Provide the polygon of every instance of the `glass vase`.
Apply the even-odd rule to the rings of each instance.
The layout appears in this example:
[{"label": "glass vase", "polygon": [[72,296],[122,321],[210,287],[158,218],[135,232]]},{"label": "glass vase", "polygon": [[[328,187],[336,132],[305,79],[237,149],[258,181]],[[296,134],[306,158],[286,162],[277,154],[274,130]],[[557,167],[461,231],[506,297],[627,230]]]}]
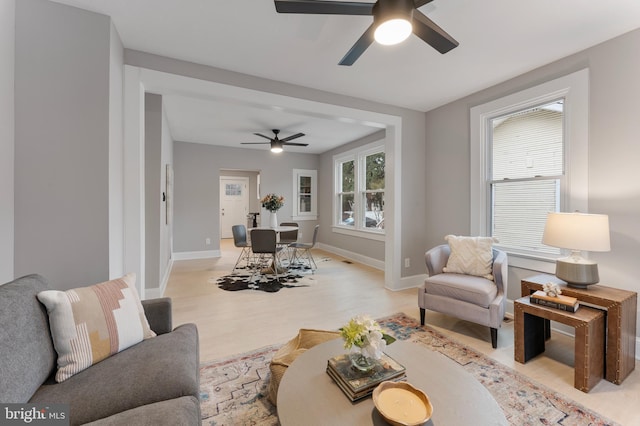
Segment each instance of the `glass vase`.
[{"label": "glass vase", "polygon": [[364,372],[369,372],[373,370],[377,364],[377,360],[364,354],[360,347],[353,346],[350,351],[349,356],[352,366],[358,370]]}]

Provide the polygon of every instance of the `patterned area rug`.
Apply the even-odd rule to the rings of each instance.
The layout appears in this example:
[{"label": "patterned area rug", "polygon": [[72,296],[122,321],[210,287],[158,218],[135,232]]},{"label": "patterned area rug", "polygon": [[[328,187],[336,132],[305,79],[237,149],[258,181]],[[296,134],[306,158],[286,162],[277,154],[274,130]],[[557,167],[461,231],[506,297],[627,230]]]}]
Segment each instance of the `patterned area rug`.
[{"label": "patterned area rug", "polygon": [[[540,425],[585,425],[600,426],[617,424],[596,413],[513,370],[441,334],[429,327],[421,325],[414,319],[401,313],[377,320],[386,332],[401,340],[408,340],[442,353],[462,366],[487,388],[503,410],[510,424],[519,426]],[[269,377],[269,362],[281,345],[275,345],[205,364],[201,368],[201,404],[203,424],[212,426],[259,425],[279,425],[275,408],[267,399],[267,388]]]},{"label": "patterned area rug", "polygon": [[213,278],[209,280],[214,282],[223,290],[231,291],[248,290],[256,290],[265,291],[268,293],[274,293],[284,288],[308,287],[311,282],[306,271],[294,269],[282,274],[278,274],[278,280],[274,274],[264,275],[256,275],[252,281],[249,281],[251,274],[250,272],[243,272],[231,274],[218,278]]}]

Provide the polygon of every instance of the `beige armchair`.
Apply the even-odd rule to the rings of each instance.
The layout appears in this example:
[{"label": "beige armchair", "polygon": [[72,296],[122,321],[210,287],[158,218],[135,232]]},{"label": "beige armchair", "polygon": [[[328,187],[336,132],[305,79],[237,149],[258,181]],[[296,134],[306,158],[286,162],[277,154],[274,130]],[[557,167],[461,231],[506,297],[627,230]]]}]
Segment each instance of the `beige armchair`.
[{"label": "beige armchair", "polygon": [[492,347],[497,348],[497,331],[501,326],[504,316],[508,276],[507,271],[508,265],[506,253],[494,248],[492,273],[494,282],[484,277],[444,272],[450,253],[450,246],[445,244],[436,247],[426,252],[425,259],[429,277],[425,281],[424,285],[419,289],[418,300],[420,311],[421,325],[425,324],[425,310],[427,309],[456,317],[461,319],[490,327]]}]

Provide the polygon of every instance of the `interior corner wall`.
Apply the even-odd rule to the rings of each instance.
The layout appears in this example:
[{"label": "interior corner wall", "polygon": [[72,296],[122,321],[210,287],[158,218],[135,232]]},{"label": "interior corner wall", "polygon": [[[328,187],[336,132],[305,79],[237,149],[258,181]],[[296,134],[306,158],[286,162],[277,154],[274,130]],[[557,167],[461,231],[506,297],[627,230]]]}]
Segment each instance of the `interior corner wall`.
[{"label": "interior corner wall", "polygon": [[0,0],[0,61],[3,65],[0,69],[0,198],[2,202],[0,206],[0,284],[10,281],[14,278],[14,144],[14,77],[15,51],[14,47],[15,39],[15,0]]},{"label": "interior corner wall", "polygon": [[109,279],[109,123],[110,19],[106,16],[44,0],[20,0],[16,2],[15,91],[15,274],[20,275],[37,272],[45,276],[53,288],[62,290],[103,281]]},{"label": "interior corner wall", "polygon": [[[590,253],[590,257],[599,263],[600,284],[640,292],[640,263],[636,260],[640,249],[640,183],[637,166],[640,161],[640,146],[637,142],[640,129],[640,55],[630,53],[640,50],[640,30],[636,30],[552,63],[495,86],[426,113],[427,152],[426,159],[427,180],[423,194],[427,201],[427,243],[431,246],[442,244],[445,233],[468,233],[470,229],[470,185],[469,112],[470,108],[585,68],[589,68],[589,212],[609,214],[611,245],[611,251],[604,253]],[[512,300],[520,296],[519,279],[539,272],[510,268],[508,298]]]}]

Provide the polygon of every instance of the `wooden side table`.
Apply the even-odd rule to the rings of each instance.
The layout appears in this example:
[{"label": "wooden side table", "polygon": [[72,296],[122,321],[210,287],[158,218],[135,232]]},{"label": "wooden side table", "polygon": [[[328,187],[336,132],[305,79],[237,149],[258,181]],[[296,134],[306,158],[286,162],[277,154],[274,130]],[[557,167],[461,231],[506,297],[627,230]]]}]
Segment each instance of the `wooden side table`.
[{"label": "wooden side table", "polygon": [[542,290],[543,284],[550,282],[556,283],[560,286],[563,295],[577,298],[583,307],[586,304],[593,307],[597,307],[607,312],[605,320],[607,333],[606,342],[606,351],[605,380],[619,385],[635,368],[635,352],[637,305],[637,293],[630,291],[598,285],[592,285],[585,289],[569,287],[566,283],[553,275],[543,274],[521,280],[521,296],[527,296],[538,290]]},{"label": "wooden side table", "polygon": [[515,323],[515,360],[524,363],[545,351],[545,319],[556,321],[575,328],[575,348],[574,387],[584,392],[589,392],[604,376],[604,347],[605,340],[604,313],[600,310],[581,306],[576,313],[572,313],[530,303],[529,297],[523,297],[514,301]]}]

